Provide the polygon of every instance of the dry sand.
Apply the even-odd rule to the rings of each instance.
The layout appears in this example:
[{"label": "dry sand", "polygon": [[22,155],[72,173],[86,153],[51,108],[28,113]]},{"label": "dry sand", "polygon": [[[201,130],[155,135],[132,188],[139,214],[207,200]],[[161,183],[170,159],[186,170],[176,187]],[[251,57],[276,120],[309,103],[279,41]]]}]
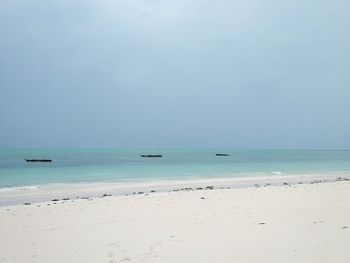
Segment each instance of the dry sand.
[{"label": "dry sand", "polygon": [[236,262],[268,263],[281,262],[327,262],[350,263],[350,181],[327,183],[260,187],[153,193],[147,195],[115,196],[90,199],[37,203],[26,206],[20,205],[0,207],[0,262],[82,262],[168,262]]}]

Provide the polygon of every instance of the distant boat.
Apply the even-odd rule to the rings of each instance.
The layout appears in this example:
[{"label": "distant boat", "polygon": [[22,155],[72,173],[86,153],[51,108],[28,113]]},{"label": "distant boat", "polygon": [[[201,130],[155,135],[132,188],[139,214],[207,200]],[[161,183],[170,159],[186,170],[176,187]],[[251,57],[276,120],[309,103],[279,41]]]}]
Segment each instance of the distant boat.
[{"label": "distant boat", "polygon": [[52,160],[50,159],[25,159],[26,162],[52,162]]},{"label": "distant boat", "polygon": [[141,155],[141,157],[152,158],[159,158],[163,156],[159,154],[149,154],[147,155]]},{"label": "distant boat", "polygon": [[216,156],[230,156],[230,154],[222,153],[216,153]]}]

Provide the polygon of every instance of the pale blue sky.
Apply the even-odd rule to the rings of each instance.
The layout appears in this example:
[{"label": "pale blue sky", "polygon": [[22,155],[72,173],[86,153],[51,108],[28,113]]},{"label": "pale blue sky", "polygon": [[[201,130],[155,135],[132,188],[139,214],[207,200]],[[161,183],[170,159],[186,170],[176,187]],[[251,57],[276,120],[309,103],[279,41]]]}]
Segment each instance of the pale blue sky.
[{"label": "pale blue sky", "polygon": [[221,0],[217,1],[199,0],[155,0],[77,1],[1,0],[0,8],[0,147],[228,147],[251,148],[350,148],[350,1],[323,1]]}]

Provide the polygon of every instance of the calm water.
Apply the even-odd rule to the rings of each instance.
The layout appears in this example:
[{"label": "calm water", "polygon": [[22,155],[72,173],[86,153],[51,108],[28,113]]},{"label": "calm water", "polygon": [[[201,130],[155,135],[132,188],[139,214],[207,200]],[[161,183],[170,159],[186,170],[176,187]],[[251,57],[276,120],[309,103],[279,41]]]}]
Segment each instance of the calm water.
[{"label": "calm water", "polygon": [[[109,181],[135,181],[206,178],[242,177],[253,176],[263,176],[270,175],[275,176],[311,173],[350,172],[350,151],[310,150],[245,150],[199,149],[75,149],[0,149],[0,188],[17,186],[36,185],[51,183],[88,182]],[[53,159],[53,163],[28,163],[23,160],[26,158],[44,158]],[[141,158],[139,154],[163,154],[163,158]],[[216,157],[214,153],[230,153],[229,157]]]}]

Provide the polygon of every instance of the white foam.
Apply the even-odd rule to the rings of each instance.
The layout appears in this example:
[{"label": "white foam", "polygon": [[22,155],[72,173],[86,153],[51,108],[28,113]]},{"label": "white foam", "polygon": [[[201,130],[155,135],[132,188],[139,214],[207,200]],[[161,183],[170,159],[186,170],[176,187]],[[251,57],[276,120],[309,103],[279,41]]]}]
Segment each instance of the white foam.
[{"label": "white foam", "polygon": [[272,172],[271,173],[271,174],[276,175],[282,175],[282,172],[278,171],[274,171]]},{"label": "white foam", "polygon": [[5,192],[22,191],[29,191],[38,190],[40,187],[37,185],[31,185],[29,186],[13,187],[8,187],[0,188],[0,192]]}]

